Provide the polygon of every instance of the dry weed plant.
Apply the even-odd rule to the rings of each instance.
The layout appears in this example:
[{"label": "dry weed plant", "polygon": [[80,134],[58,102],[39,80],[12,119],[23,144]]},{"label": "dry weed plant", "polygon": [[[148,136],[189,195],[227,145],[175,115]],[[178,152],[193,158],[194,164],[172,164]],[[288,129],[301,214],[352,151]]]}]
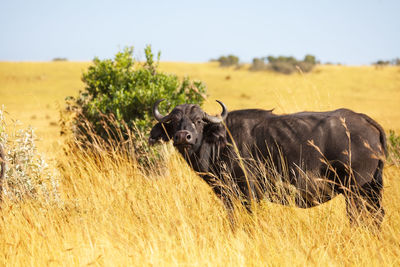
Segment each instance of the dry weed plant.
[{"label": "dry weed plant", "polygon": [[59,202],[59,176],[56,171],[51,169],[45,159],[37,150],[36,143],[36,137],[34,129],[30,127],[19,129],[20,123],[14,120],[13,125],[8,126],[6,122],[4,107],[0,108],[0,142],[5,152],[5,172],[3,184],[3,198],[13,201],[21,200],[27,197],[29,198],[44,197],[45,201],[52,202]]}]

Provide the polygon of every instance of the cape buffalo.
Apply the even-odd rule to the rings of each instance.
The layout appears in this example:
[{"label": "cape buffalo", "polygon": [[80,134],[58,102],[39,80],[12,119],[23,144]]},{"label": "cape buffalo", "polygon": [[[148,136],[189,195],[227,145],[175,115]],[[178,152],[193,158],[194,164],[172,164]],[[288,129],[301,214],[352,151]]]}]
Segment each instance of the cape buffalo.
[{"label": "cape buffalo", "polygon": [[293,203],[300,208],[309,208],[325,202],[340,194],[345,195],[347,212],[351,222],[355,222],[366,213],[379,227],[385,214],[381,204],[383,183],[382,174],[386,152],[386,138],[382,127],[367,115],[354,112],[348,109],[341,109],[325,112],[305,112],[283,115],[276,115],[270,110],[250,109],[228,112],[224,104],[217,100],[222,107],[222,114],[218,116],[207,115],[198,105],[190,104],[177,105],[167,116],[162,116],[157,108],[162,99],[155,102],[153,109],[154,118],[159,122],[151,129],[149,143],[153,144],[160,140],[168,141],[172,139],[175,146],[194,170],[211,186],[216,194],[222,198],[228,207],[233,207],[227,192],[238,192],[242,202],[250,210],[252,201],[266,198],[276,203],[287,204]]}]

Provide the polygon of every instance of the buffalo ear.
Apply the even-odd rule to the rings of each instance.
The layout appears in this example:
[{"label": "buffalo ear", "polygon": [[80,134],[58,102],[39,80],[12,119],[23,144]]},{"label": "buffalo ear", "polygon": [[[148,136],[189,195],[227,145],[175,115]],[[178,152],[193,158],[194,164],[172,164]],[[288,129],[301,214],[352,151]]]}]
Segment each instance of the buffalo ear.
[{"label": "buffalo ear", "polygon": [[161,140],[165,141],[169,141],[171,139],[172,135],[172,128],[171,124],[167,123],[163,123],[159,122],[154,126],[150,132],[149,143],[151,145],[153,145],[157,142]]},{"label": "buffalo ear", "polygon": [[225,126],[220,123],[210,123],[204,126],[204,138],[206,142],[216,144],[219,146],[224,147],[227,143],[227,139]]}]

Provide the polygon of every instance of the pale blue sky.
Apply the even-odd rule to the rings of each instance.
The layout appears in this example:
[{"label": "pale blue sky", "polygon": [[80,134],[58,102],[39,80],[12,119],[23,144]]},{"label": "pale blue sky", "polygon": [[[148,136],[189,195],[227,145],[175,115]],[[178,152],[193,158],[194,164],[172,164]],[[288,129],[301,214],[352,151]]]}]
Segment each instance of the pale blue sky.
[{"label": "pale blue sky", "polygon": [[65,57],[70,60],[89,61],[95,56],[102,58],[110,58],[121,48],[132,45],[136,48],[136,56],[143,59],[143,49],[146,44],[151,44],[155,50],[162,50],[161,60],[202,62],[229,53],[239,56],[242,61],[250,62],[252,58],[270,55],[290,55],[301,58],[308,53],[314,54],[323,62],[340,62],[346,64],[368,64],[379,59],[392,59],[400,56],[400,0],[354,0],[250,1],[216,1],[178,1],[174,0],[158,1],[131,1],[115,0],[111,1],[77,0],[62,1],[52,0],[23,1],[19,0],[0,0],[0,61],[46,61],[58,57]]}]

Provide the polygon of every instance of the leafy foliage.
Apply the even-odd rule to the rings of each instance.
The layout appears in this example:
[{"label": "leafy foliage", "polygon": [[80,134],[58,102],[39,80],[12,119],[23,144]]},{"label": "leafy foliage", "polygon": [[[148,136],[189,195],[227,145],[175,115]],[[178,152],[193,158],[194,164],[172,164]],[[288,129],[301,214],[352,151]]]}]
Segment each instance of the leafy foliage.
[{"label": "leafy foliage", "polygon": [[389,161],[396,165],[400,164],[400,135],[396,134],[395,131],[391,130],[389,131],[388,144],[388,154]]},{"label": "leafy foliage", "polygon": [[239,62],[239,57],[231,54],[227,56],[222,56],[217,59],[217,60],[220,64],[221,67],[238,66]]},{"label": "leafy foliage", "polygon": [[252,65],[250,66],[250,70],[254,71],[265,70],[267,69],[267,66],[263,58],[253,58]]},{"label": "leafy foliage", "polygon": [[[128,47],[116,54],[114,59],[101,60],[97,57],[93,61],[93,65],[88,68],[87,72],[83,73],[82,80],[86,85],[84,90],[80,92],[78,98],[70,97],[66,98],[67,110],[75,115],[69,125],[67,116],[63,116],[61,123],[63,127],[62,132],[68,131],[70,127],[77,140],[93,142],[93,133],[106,140],[119,140],[128,138],[127,130],[135,129],[134,134],[139,135],[148,132],[153,123],[152,106],[157,99],[167,98],[160,106],[160,110],[165,113],[176,105],[188,102],[201,105],[205,99],[206,87],[201,81],[193,81],[186,77],[181,81],[176,75],[162,73],[157,70],[160,54],[158,53],[156,62],[150,46],[146,46],[145,51],[146,62],[142,63],[136,62],[133,58],[133,47]],[[117,135],[122,134],[122,138]]]}]

